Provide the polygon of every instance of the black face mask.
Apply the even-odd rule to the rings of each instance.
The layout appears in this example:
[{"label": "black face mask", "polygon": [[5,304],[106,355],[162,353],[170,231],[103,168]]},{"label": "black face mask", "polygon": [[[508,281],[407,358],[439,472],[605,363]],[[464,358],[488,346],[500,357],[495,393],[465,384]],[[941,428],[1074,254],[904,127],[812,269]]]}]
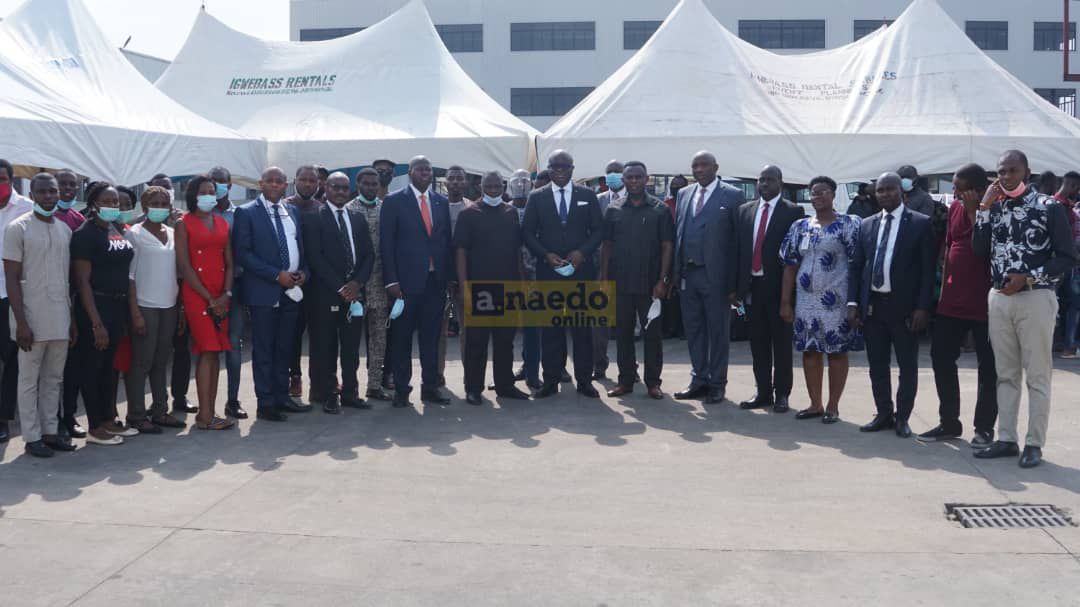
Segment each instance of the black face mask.
[{"label": "black face mask", "polygon": [[389,185],[392,181],[394,176],[392,171],[386,170],[377,170],[379,177],[379,182],[381,186],[385,187]]},{"label": "black face mask", "polygon": [[325,198],[325,188],[321,187],[317,190],[317,191],[314,196],[315,199],[324,200]]},{"label": "black face mask", "polygon": [[671,187],[670,190],[670,195],[672,198],[676,198],[678,193],[682,188],[683,187]]}]

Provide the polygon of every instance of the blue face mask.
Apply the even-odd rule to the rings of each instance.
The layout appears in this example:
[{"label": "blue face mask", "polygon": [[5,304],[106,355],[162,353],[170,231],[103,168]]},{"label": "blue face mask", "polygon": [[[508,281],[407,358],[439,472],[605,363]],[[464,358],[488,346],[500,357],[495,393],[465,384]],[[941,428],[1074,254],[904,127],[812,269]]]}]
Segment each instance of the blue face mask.
[{"label": "blue face mask", "polygon": [[568,263],[555,269],[555,272],[559,274],[564,277],[569,277],[573,275],[575,271],[573,264]]},{"label": "blue face mask", "polygon": [[605,176],[606,183],[609,188],[613,190],[620,190],[623,186],[623,179],[621,173],[610,173]]},{"label": "blue face mask", "polygon": [[162,223],[169,218],[171,211],[170,209],[160,208],[151,208],[147,210],[147,219],[153,223]]},{"label": "blue face mask", "polygon": [[901,185],[904,192],[909,192],[913,190],[914,186],[914,181],[909,178],[903,178],[901,181]]},{"label": "blue face mask", "polygon": [[359,301],[354,301],[350,306],[349,311],[349,315],[354,318],[358,317],[362,317],[364,313],[364,309],[363,304]]},{"label": "blue face mask", "polygon": [[98,217],[103,221],[110,223],[116,222],[120,217],[121,213],[118,207],[104,207],[98,209]]},{"label": "blue face mask", "polygon": [[120,211],[119,222],[123,224],[131,224],[135,218],[135,210],[128,210],[126,211]]},{"label": "blue face mask", "polygon": [[489,206],[493,207],[497,207],[503,204],[503,201],[501,197],[490,197],[486,195],[483,198],[484,203]]},{"label": "blue face mask", "polygon": [[197,198],[197,207],[200,211],[209,212],[217,206],[217,198],[213,195],[199,195]]},{"label": "blue face mask", "polygon": [[391,309],[389,316],[390,320],[396,319],[401,316],[404,310],[405,304],[404,299],[396,299]]},{"label": "blue face mask", "polygon": [[73,207],[75,203],[74,198],[70,201],[58,200],[57,205],[60,209],[65,210],[69,210]]},{"label": "blue face mask", "polygon": [[43,217],[52,217],[56,210],[55,205],[52,210],[47,211],[38,204],[34,202],[33,208],[34,212]]},{"label": "blue face mask", "polygon": [[227,197],[229,193],[229,184],[224,184],[218,183],[215,185],[216,189],[215,195],[217,199],[223,199]]}]

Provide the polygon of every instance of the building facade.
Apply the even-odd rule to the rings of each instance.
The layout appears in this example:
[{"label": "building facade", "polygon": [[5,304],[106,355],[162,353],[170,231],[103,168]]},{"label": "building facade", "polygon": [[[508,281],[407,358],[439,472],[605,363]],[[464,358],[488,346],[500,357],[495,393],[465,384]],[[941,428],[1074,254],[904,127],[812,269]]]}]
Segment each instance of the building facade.
[{"label": "building facade", "polygon": [[[543,131],[634,54],[675,6],[678,0],[545,0],[542,4],[528,0],[424,0],[441,36],[459,63],[488,94],[535,127]],[[947,12],[987,54],[1053,104],[1075,116],[1077,83],[1063,80],[1063,0],[1020,3],[1003,0],[938,0]],[[840,47],[894,20],[907,6],[908,0],[759,0],[752,2],[729,0],[703,0],[724,26],[748,41],[780,53],[795,53]],[[290,0],[291,40],[324,40],[360,31],[393,13],[409,0]],[[1076,20],[1080,18],[1080,1],[1071,0],[1069,48],[1074,72],[1080,72],[1080,59],[1076,58]],[[679,82],[657,81],[656,87],[678,95]]]}]

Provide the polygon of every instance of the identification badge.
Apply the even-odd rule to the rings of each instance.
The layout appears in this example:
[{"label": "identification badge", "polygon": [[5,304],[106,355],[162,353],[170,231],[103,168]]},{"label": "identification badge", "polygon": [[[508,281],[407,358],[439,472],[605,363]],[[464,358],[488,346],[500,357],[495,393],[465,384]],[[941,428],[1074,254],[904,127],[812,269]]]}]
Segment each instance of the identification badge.
[{"label": "identification badge", "polygon": [[680,290],[685,291],[686,289],[686,281],[684,277],[681,281]]},{"label": "identification badge", "polygon": [[810,242],[809,234],[804,234],[801,239],[799,247],[800,251],[808,251]]}]

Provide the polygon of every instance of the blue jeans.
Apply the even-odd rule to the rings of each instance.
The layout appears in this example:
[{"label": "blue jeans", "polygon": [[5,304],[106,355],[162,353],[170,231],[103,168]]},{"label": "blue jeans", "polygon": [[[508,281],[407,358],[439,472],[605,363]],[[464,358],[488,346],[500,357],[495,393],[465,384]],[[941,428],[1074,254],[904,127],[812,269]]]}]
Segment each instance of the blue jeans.
[{"label": "blue jeans", "polygon": [[530,326],[523,328],[522,354],[523,366],[525,370],[526,379],[529,380],[539,381],[540,375],[541,347],[541,336],[539,327]]},{"label": "blue jeans", "polygon": [[1065,313],[1065,328],[1062,336],[1063,348],[1067,351],[1075,352],[1077,347],[1077,331],[1080,326],[1080,268],[1073,270],[1067,278],[1067,305]]},{"label": "blue jeans", "polygon": [[239,302],[239,287],[234,285],[233,290],[232,304],[229,313],[229,332],[228,336],[231,346],[231,350],[225,353],[227,376],[227,401],[238,401],[242,360],[242,339],[246,318],[246,310]]}]

